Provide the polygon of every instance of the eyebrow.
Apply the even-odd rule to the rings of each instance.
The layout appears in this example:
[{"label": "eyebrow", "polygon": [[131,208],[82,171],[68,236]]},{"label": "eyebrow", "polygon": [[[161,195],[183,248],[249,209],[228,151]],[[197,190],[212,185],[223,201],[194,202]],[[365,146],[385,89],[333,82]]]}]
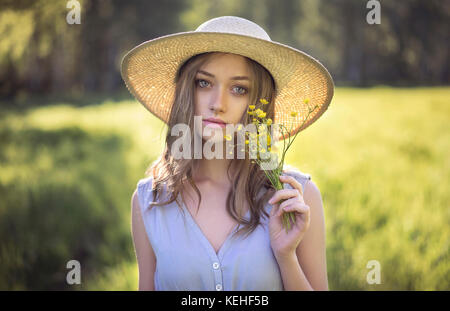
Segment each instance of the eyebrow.
[{"label": "eyebrow", "polygon": [[[234,76],[236,77],[232,77],[229,79],[234,80],[248,80],[250,79],[246,76]],[[216,77],[212,74],[208,72],[202,70],[198,70],[198,73],[201,73],[205,75],[209,76],[213,78],[214,78]]]}]

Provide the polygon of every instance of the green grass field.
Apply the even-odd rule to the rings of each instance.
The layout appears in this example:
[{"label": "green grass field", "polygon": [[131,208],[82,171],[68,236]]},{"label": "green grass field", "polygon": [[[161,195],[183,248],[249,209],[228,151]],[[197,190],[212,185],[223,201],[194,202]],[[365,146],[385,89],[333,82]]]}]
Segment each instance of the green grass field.
[{"label": "green grass field", "polygon": [[[450,234],[450,88],[397,88],[380,87],[367,89],[337,88],[331,105],[322,117],[298,136],[287,157],[287,162],[310,175],[321,191],[324,203],[327,240],[327,264],[330,290],[450,290],[449,238]],[[130,97],[130,100],[93,99],[92,104],[75,107],[63,102],[42,107],[17,110],[0,107],[0,289],[136,290],[138,277],[130,230],[130,203],[131,195],[149,163],[157,157],[163,145],[164,125]],[[66,285],[66,264],[71,258],[81,262],[82,285]],[[372,259],[380,263],[381,284],[367,284],[367,275],[370,270],[367,265]]]}]

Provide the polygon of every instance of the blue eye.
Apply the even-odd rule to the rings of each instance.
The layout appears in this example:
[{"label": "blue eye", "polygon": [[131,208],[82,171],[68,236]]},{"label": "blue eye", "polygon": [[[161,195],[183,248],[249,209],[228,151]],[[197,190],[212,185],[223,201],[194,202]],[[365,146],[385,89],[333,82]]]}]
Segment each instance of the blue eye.
[{"label": "blue eye", "polygon": [[201,79],[197,79],[196,81],[198,85],[202,88],[204,88],[208,86],[209,82],[205,80]]},{"label": "blue eye", "polygon": [[238,89],[239,90],[235,92],[239,94],[239,95],[243,95],[247,93],[249,91],[245,88],[240,86],[235,86],[234,89]]}]

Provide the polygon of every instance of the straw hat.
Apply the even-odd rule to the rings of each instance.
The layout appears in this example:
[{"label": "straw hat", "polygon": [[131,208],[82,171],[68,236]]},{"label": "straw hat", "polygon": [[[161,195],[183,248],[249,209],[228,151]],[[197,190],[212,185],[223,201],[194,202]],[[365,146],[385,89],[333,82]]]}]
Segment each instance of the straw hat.
[{"label": "straw hat", "polygon": [[[275,114],[273,122],[285,125],[288,129],[292,127],[291,135],[308,127],[324,113],[331,101],[334,89],[333,81],[329,73],[321,63],[305,53],[289,46],[271,40],[268,34],[258,25],[246,19],[234,16],[223,16],[209,20],[202,24],[194,31],[183,32],[164,36],[144,42],[130,50],[123,58],[121,68],[121,75],[127,87],[134,97],[152,113],[167,124],[170,110],[174,100],[175,90],[175,75],[182,64],[194,55],[206,52],[221,52],[238,54],[250,58],[265,67],[273,76],[277,93],[275,100]],[[308,113],[308,108],[319,106],[309,116],[308,120],[300,127]],[[292,111],[299,112],[295,118],[290,115]],[[278,139],[282,140],[288,136],[286,135]]]}]

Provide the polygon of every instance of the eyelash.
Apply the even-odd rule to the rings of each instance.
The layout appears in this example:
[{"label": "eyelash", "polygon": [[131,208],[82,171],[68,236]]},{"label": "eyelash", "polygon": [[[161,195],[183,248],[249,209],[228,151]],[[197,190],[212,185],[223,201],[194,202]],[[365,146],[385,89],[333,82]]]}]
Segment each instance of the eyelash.
[{"label": "eyelash", "polygon": [[[245,91],[242,93],[237,92],[238,95],[241,96],[246,95],[248,93],[248,89],[247,88],[242,86],[237,85],[232,87],[237,87],[242,89]],[[199,88],[204,88],[199,85],[201,81],[208,82],[206,83],[210,84],[210,82],[204,79],[196,79],[195,81],[197,86],[201,87]]]}]

